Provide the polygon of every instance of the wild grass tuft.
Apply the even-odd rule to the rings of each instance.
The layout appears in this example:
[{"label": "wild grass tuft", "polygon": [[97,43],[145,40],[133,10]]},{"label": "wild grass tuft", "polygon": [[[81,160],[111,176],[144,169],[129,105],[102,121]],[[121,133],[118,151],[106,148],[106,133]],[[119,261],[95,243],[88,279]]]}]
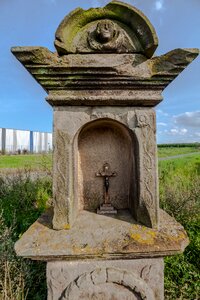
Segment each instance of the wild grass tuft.
[{"label": "wild grass tuft", "polygon": [[165,258],[165,299],[168,300],[174,299],[191,300],[196,300],[200,299],[200,272],[199,268],[200,264],[200,175],[200,157],[198,156],[182,159],[167,161],[161,161],[159,164],[160,186],[160,197],[161,205],[169,214],[173,216],[183,225],[187,232],[190,240],[190,243],[183,254],[171,257]]},{"label": "wild grass tuft", "polygon": [[46,202],[51,196],[51,180],[49,177],[43,178],[36,177],[32,179],[29,172],[18,173],[10,178],[1,177],[0,180],[0,299],[5,300],[26,300],[32,299],[37,300],[46,299],[46,292],[45,263],[38,262],[34,262],[30,260],[16,257],[14,250],[14,244],[19,238],[23,232],[27,230],[29,226],[33,223],[46,208]]}]

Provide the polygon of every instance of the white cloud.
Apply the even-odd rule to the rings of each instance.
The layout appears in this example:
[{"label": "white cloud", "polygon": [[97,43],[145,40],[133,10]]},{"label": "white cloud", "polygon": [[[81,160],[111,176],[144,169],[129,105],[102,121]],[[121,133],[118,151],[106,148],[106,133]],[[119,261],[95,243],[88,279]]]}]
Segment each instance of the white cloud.
[{"label": "white cloud", "polygon": [[156,110],[159,115],[165,116],[169,116],[169,114],[160,109],[158,109]]},{"label": "white cloud", "polygon": [[[158,127],[158,135],[157,137],[158,143],[189,143],[200,142],[200,127],[199,125],[197,129],[197,123],[198,123],[196,119],[198,114],[197,115],[195,111],[194,113],[186,113],[176,116],[173,117],[173,121],[175,121],[179,116],[184,117],[183,120],[185,122],[182,122],[182,118],[180,118],[181,120],[180,124],[176,124],[180,121],[179,118],[178,118],[178,122],[172,122],[171,124],[173,124],[171,128],[164,127],[164,128],[163,132],[159,131],[162,127]],[[191,116],[196,120],[191,121]],[[192,121],[192,126],[187,126],[189,122],[190,125]],[[188,121],[187,117],[189,116],[189,121]],[[185,116],[186,118],[186,123],[185,120]]]},{"label": "white cloud", "polygon": [[173,128],[169,130],[167,130],[167,129],[163,131],[162,132],[158,131],[158,135],[157,137],[158,143],[189,143],[200,142],[200,132],[195,132],[194,130],[190,131],[185,128],[179,129],[181,128]]},{"label": "white cloud", "polygon": [[157,124],[160,126],[167,126],[167,124],[163,122],[158,122]]},{"label": "white cloud", "polygon": [[176,129],[171,129],[169,132],[173,134],[177,134],[178,132],[178,130]]},{"label": "white cloud", "polygon": [[158,12],[159,11],[163,9],[164,0],[157,0],[155,3],[155,8]]},{"label": "white cloud", "polygon": [[186,134],[188,131],[188,130],[184,128],[180,130],[181,135],[182,134]]},{"label": "white cloud", "polygon": [[189,131],[185,128],[180,128],[182,129],[175,128],[173,128],[169,130],[168,133],[168,134],[177,135],[184,135]]},{"label": "white cloud", "polygon": [[193,112],[188,112],[175,116],[174,115],[174,120],[175,124],[181,125],[187,127],[200,128],[200,111],[197,111]]}]

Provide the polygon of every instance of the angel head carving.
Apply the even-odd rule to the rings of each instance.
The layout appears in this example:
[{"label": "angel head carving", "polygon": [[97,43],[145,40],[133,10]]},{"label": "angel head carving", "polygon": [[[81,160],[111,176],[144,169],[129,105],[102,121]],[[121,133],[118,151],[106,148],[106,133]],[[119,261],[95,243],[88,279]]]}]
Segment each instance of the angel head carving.
[{"label": "angel head carving", "polygon": [[103,43],[107,43],[111,41],[115,36],[117,32],[115,24],[112,21],[108,20],[103,20],[99,22],[98,23],[96,29],[96,37],[99,42]]},{"label": "angel head carving", "polygon": [[88,30],[88,34],[87,38],[88,46],[93,50],[99,52],[103,52],[124,53],[129,52],[130,49],[133,49],[134,45],[133,45],[131,40],[126,31],[121,27],[119,22],[110,20],[108,19],[104,19],[97,22],[96,21],[95,27],[91,28],[94,30]]}]

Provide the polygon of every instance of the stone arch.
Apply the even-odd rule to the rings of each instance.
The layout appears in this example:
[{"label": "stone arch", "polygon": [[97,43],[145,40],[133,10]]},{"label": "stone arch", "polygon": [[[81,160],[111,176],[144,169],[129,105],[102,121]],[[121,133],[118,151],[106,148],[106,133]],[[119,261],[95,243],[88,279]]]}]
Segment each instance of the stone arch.
[{"label": "stone arch", "polygon": [[134,273],[119,269],[111,268],[99,268],[101,269],[96,269],[91,272],[85,273],[81,275],[69,284],[64,291],[61,296],[59,300],[73,300],[86,299],[90,300],[94,299],[99,300],[108,299],[122,300],[120,299],[135,300],[142,300],[146,299],[151,300],[155,300],[154,294],[152,290],[143,279],[138,277]]},{"label": "stone arch", "polygon": [[111,179],[110,189],[112,205],[119,209],[130,209],[133,215],[136,210],[137,202],[138,201],[136,179],[137,174],[135,158],[136,156],[135,136],[131,130],[123,124],[115,120],[107,118],[102,118],[90,122],[83,126],[76,138],[78,151],[78,159],[76,163],[77,167],[76,173],[79,174],[78,183],[78,192],[76,196],[78,199],[78,208],[91,211],[95,211],[103,201],[103,183],[102,178],[97,178],[95,175],[102,167],[105,162],[108,162],[113,170],[117,172],[117,176],[113,179]]}]

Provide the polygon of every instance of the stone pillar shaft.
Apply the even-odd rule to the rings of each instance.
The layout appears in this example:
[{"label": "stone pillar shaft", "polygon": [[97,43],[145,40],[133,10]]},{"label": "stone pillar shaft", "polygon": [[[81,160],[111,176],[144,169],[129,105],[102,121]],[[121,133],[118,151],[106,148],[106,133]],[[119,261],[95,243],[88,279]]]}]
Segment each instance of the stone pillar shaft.
[{"label": "stone pillar shaft", "polygon": [[163,259],[159,258],[155,259],[146,259],[124,260],[100,261],[96,260],[88,261],[79,261],[69,262],[63,261],[47,262],[47,274],[48,300],[70,300],[83,299],[91,300],[95,295],[96,299],[127,299],[132,300],[137,299],[160,300],[164,300],[164,281],[163,270],[164,268]]}]

